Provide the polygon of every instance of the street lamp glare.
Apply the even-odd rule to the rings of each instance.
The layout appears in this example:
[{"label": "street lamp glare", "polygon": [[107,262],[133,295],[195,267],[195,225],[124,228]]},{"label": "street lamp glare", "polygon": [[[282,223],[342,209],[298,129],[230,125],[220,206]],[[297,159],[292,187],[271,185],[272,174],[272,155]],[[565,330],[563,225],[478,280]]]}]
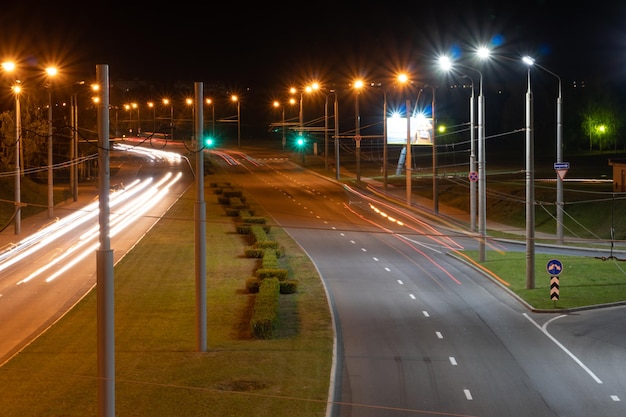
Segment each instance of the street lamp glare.
[{"label": "street lamp glare", "polygon": [[408,82],[408,75],[404,73],[400,73],[397,78],[400,83],[404,83]]},{"label": "street lamp glare", "polygon": [[359,79],[354,82],[354,87],[355,89],[359,89],[363,87],[364,85],[364,84],[363,80]]},{"label": "street lamp glare", "polygon": [[491,51],[488,47],[482,46],[476,50],[476,52],[477,56],[481,59],[487,59],[490,57]]},{"label": "street lamp glare", "polygon": [[522,60],[526,65],[531,66],[535,64],[535,60],[532,57],[528,56],[524,56],[523,55]]},{"label": "street lamp glare", "polygon": [[452,63],[449,57],[447,56],[441,56],[438,61],[442,69],[446,70],[447,71],[451,69],[452,67]]},{"label": "street lamp glare", "polygon": [[46,70],[45,70],[48,75],[49,76],[53,76],[57,75],[58,71],[57,68],[53,67],[47,67]]},{"label": "street lamp glare", "polygon": [[238,97],[237,95],[233,95],[232,94],[231,99],[233,102],[237,102],[238,101]]},{"label": "street lamp glare", "polygon": [[8,61],[10,62],[4,62],[2,63],[2,67],[5,71],[10,72],[15,70],[16,66],[14,62],[12,62]]}]

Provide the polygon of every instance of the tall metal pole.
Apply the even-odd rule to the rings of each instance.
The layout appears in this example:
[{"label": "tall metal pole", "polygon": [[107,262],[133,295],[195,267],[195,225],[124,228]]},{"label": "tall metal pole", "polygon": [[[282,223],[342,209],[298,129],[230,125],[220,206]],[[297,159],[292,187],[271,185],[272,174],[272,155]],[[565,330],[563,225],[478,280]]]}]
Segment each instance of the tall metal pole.
[{"label": "tall metal pole", "polygon": [[286,140],[286,136],[285,117],[285,107],[283,104],[282,109],[282,139],[281,141],[283,153],[285,150]]},{"label": "tall metal pole", "polygon": [[16,148],[16,161],[15,184],[15,219],[14,217],[15,234],[19,235],[21,232],[21,166],[20,160],[21,154],[21,123],[20,102],[19,98],[20,88],[17,84],[14,88],[15,98],[15,114]]},{"label": "tall metal pole", "polygon": [[359,98],[359,92],[357,90],[355,100],[355,135],[356,157],[356,177],[357,185],[359,185],[361,181],[360,158],[361,139],[360,132],[360,121]]},{"label": "tall metal pole", "polygon": [[433,174],[432,182],[433,204],[433,210],[436,215],[439,211],[438,194],[437,167],[437,159],[436,136],[436,129],[435,106],[436,102],[435,97],[435,88],[432,86],[430,86],[432,93],[431,111],[432,117],[432,124],[433,128],[432,139],[432,166]]},{"label": "tall metal pole", "polygon": [[527,80],[528,86],[526,96],[526,192],[526,289],[535,289],[535,273],[534,269],[535,261],[535,250],[534,246],[535,242],[535,221],[534,204],[535,200],[534,195],[534,151],[533,122],[533,114],[531,84],[530,68],[529,66]]},{"label": "tall metal pole", "polygon": [[388,152],[387,135],[387,91],[383,91],[383,96],[384,100],[383,105],[383,190],[387,191],[388,182],[387,167]]},{"label": "tall metal pole", "polygon": [[338,108],[338,99],[337,92],[335,92],[334,109],[334,125],[335,147],[335,153],[336,175],[336,180],[340,180],[340,156],[339,131]]},{"label": "tall metal pole", "polygon": [[485,101],[483,91],[483,74],[479,72],[480,77],[479,84],[478,111],[478,138],[479,142],[478,153],[478,184],[479,198],[478,205],[479,233],[480,237],[479,248],[479,261],[483,263],[486,259],[486,170],[486,163],[485,159],[486,155],[485,142]]},{"label": "tall metal pole", "polygon": [[54,200],[53,177],[53,135],[52,122],[53,124],[52,115],[52,88],[50,83],[48,86],[48,146],[48,165],[47,169],[48,177],[48,218],[52,218],[54,215]]},{"label": "tall metal pole", "polygon": [[[545,71],[557,78],[558,82],[558,95],[556,105],[556,116],[557,120],[556,133],[556,163],[563,163],[563,133],[562,110],[562,106],[563,102],[562,97],[562,87],[561,78],[556,74],[539,65],[535,64]],[[556,217],[556,227],[557,243],[562,244],[564,240],[563,230],[564,226],[563,222],[564,210],[563,180],[557,172],[556,180],[557,190]]]},{"label": "tall metal pole", "polygon": [[[328,93],[325,98],[325,104],[324,127],[324,154],[325,170],[328,170],[328,152],[329,152],[328,133]],[[284,120],[283,123],[284,125]]]},{"label": "tall metal pole", "polygon": [[406,189],[406,199],[407,205],[411,206],[412,185],[411,183],[412,169],[411,146],[411,136],[410,119],[411,113],[410,109],[411,105],[409,98],[406,102],[407,131],[405,167]]},{"label": "tall metal pole", "polygon": [[[470,162],[469,160],[470,168],[470,173],[475,173],[477,168],[476,155],[476,146],[475,117],[475,90],[474,81],[471,77],[467,77],[471,80],[470,113]],[[472,231],[476,231],[476,203],[477,181],[470,181],[470,227]]]},{"label": "tall metal pole", "polygon": [[[561,77],[548,69],[536,63],[530,58],[526,63],[530,65],[534,65],[540,68],[557,79],[559,83],[559,94],[556,100],[556,162],[563,162],[563,100],[561,84]],[[563,180],[557,172],[556,179],[556,237],[558,243],[563,243]]]},{"label": "tall metal pole", "polygon": [[77,94],[73,94],[71,98],[71,119],[72,131],[70,155],[71,164],[70,169],[70,188],[73,201],[77,201],[78,197],[78,193],[77,186],[78,182],[77,161],[78,156],[77,153],[78,145],[77,147],[78,137],[78,123],[77,116],[78,118]]},{"label": "tall metal pole", "polygon": [[241,129],[240,110],[240,102],[241,101],[237,100],[237,127],[238,147],[242,146],[241,145]]},{"label": "tall metal pole", "polygon": [[97,251],[97,334],[98,378],[98,417],[115,417],[115,353],[114,310],[114,280],[113,251],[110,246],[110,210],[109,206],[110,172],[109,164],[110,160],[109,121],[109,86],[108,65],[97,65],[96,70],[97,82],[101,87],[102,96],[98,103],[98,169],[99,191],[99,246]]},{"label": "tall metal pole", "polygon": [[170,140],[173,140],[174,138],[173,134],[174,132],[174,117],[173,102],[170,102]]},{"label": "tall metal pole", "polygon": [[196,342],[197,351],[202,352],[206,352],[207,348],[207,306],[206,293],[207,289],[206,278],[206,211],[204,197],[204,177],[203,146],[201,138],[203,138],[203,105],[203,82],[197,82],[194,84],[195,90],[195,104],[194,108],[195,124],[196,179],[196,197],[195,212],[196,226],[195,241],[196,303]]}]

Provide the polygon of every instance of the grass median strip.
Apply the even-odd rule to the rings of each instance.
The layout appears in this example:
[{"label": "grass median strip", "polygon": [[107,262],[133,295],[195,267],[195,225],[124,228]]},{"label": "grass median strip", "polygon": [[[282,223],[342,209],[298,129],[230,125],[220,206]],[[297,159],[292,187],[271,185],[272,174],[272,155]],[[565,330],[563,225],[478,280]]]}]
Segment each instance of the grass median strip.
[{"label": "grass median strip", "polygon": [[[205,196],[207,211],[207,352],[195,352],[194,202],[195,190],[188,191],[134,249],[115,266],[115,321],[116,413],[125,416],[189,416],[196,415],[237,416],[250,415],[253,409],[256,416],[321,416],[325,413],[332,359],[333,337],[331,320],[323,286],[309,259],[282,229],[274,227],[271,233],[285,249],[289,269],[298,279],[298,293],[281,295],[279,328],[272,340],[258,340],[251,336],[250,323],[254,296],[245,289],[246,278],[252,275],[258,260],[244,257],[246,240],[235,231],[235,224],[207,187]],[[38,339],[0,368],[0,383],[3,387],[0,405],[4,416],[44,415],[49,416],[80,416],[97,415],[96,295],[93,291],[69,313]],[[262,208],[254,207],[258,216]]]}]

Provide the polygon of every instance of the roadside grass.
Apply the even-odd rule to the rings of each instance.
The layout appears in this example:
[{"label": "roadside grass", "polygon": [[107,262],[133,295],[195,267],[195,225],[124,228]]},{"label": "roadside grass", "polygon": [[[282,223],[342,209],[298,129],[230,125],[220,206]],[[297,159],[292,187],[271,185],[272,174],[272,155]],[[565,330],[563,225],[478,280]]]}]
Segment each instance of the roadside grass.
[{"label": "roadside grass", "polygon": [[[484,262],[479,263],[479,251],[463,251],[462,254],[466,255],[478,268],[487,270],[489,275],[518,296],[535,309],[571,309],[605,304],[626,302],[626,258],[603,258],[572,256],[559,256],[540,254],[535,254],[534,283],[534,288],[527,290],[526,252],[506,252],[486,251]],[[552,276],[547,272],[547,263],[552,259],[557,259],[563,264],[563,271],[558,275],[559,281],[559,300],[552,300],[550,296],[550,281]]]},{"label": "roadside grass", "polygon": [[[273,340],[255,340],[248,325],[254,298],[245,288],[245,280],[253,274],[257,260],[244,257],[245,238],[235,232],[235,220],[227,215],[207,186],[205,198],[207,210],[207,298],[208,348],[206,352],[197,352],[195,314],[194,211],[195,191],[190,189],[133,249],[115,267],[115,324],[116,414],[126,416],[249,416],[253,409],[256,416],[321,416],[325,413],[329,387],[333,344],[333,330],[325,292],[315,268],[295,242],[280,228],[274,227],[270,235],[284,247],[287,266],[299,284],[297,293],[281,296],[280,326]],[[0,368],[0,384],[3,388],[0,407],[4,416],[76,416],[97,415],[98,400],[96,326],[96,291],[91,291],[80,303],[46,332]],[[207,176],[207,181],[225,181],[229,179]],[[251,202],[258,215],[263,215],[262,209]]]}]

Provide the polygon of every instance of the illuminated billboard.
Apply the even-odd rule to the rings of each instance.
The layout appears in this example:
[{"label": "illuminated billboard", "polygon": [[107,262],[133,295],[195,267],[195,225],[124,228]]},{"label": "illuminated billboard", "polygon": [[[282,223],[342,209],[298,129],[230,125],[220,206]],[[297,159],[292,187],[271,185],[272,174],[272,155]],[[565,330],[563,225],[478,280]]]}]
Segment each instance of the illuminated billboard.
[{"label": "illuminated billboard", "polygon": [[[410,118],[410,124],[411,144],[418,145],[433,145],[433,127],[432,118],[427,118],[422,115],[418,115]],[[407,141],[407,121],[406,117],[393,116],[395,117],[387,117],[387,144],[393,144],[406,145]]]}]

